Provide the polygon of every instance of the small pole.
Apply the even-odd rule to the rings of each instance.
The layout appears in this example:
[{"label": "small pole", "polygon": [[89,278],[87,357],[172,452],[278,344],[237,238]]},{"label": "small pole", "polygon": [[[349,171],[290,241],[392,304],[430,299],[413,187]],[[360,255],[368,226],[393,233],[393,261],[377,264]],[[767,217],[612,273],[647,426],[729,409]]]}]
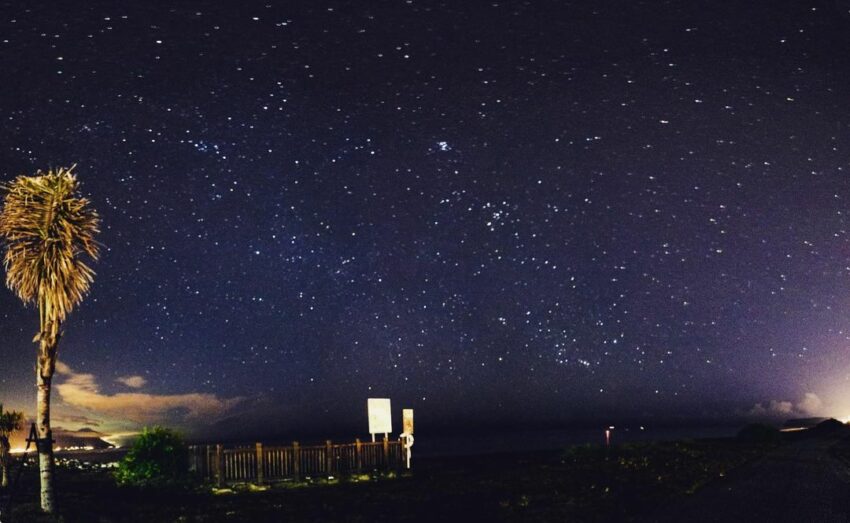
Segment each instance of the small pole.
[{"label": "small pole", "polygon": [[410,470],[412,440],[413,437],[412,434],[403,434],[400,440],[401,451],[404,455],[406,459],[406,468]]},{"label": "small pole", "polygon": [[264,481],[264,459],[263,446],[261,442],[256,442],[256,459],[257,481],[257,485],[263,485]]},{"label": "small pole", "polygon": [[300,447],[299,442],[295,441],[293,443],[293,467],[294,477],[296,481],[300,480]]},{"label": "small pole", "polygon": [[213,473],[212,453],[211,446],[206,445],[204,446],[205,452],[205,458],[203,474],[203,480],[209,480],[213,479]]},{"label": "small pole", "polygon": [[333,449],[331,440],[326,440],[326,475],[331,476],[333,472],[333,462],[334,464],[333,455]]},{"label": "small pole", "polygon": [[356,437],[355,442],[355,446],[356,466],[358,473],[362,473],[362,463],[361,450],[362,444],[360,439]]},{"label": "small pole", "polygon": [[389,468],[389,440],[387,435],[385,434],[383,441],[383,442],[384,467]]},{"label": "small pole", "polygon": [[216,448],[216,462],[215,460],[216,468],[215,473],[217,487],[221,487],[224,483],[223,472],[223,458],[222,445],[217,443]]}]

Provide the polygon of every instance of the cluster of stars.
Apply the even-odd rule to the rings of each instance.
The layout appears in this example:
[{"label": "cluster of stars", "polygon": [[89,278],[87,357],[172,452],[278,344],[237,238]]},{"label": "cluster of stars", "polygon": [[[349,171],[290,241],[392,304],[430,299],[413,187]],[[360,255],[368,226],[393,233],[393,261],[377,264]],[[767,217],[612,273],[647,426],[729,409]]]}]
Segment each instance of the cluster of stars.
[{"label": "cluster of stars", "polygon": [[[91,298],[69,323],[63,359],[99,375],[143,373],[162,390],[198,390],[286,403],[302,415],[314,401],[330,414],[329,397],[354,400],[376,394],[424,401],[452,416],[497,404],[520,414],[531,398],[535,416],[574,416],[643,398],[650,413],[684,413],[706,398],[726,403],[773,387],[771,374],[806,378],[830,367],[848,340],[847,181],[848,80],[828,36],[845,35],[847,20],[788,1],[753,30],[756,7],[716,6],[705,16],[699,4],[659,7],[636,4],[622,10],[585,5],[491,3],[479,6],[410,1],[375,8],[338,4],[177,7],[152,13],[141,7],[64,9],[18,6],[2,20],[2,67],[15,81],[2,101],[2,151],[7,176],[76,161],[86,190],[103,216],[105,253]],[[0,299],[5,339],[17,338],[32,316],[8,294]],[[25,339],[9,361],[23,376],[31,364]],[[3,388],[29,386],[1,376]]]}]

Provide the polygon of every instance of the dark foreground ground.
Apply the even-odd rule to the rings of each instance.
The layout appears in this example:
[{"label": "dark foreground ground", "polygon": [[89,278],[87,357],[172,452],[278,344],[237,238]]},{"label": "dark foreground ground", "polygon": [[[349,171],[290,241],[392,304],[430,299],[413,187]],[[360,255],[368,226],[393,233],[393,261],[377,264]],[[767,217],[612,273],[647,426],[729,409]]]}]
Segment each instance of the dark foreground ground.
[{"label": "dark foreground ground", "polygon": [[850,442],[840,434],[815,438],[803,438],[781,446],[750,465],[734,470],[725,481],[712,482],[692,496],[681,499],[658,510],[647,520],[662,522],[777,521],[850,522]]},{"label": "dark foreground ground", "polygon": [[719,440],[627,445],[606,450],[598,447],[578,447],[562,452],[417,460],[413,472],[389,477],[364,477],[357,481],[322,481],[309,485],[280,485],[264,492],[249,488],[215,495],[209,488],[192,491],[153,491],[117,487],[107,473],[60,470],[57,484],[62,517],[48,518],[39,515],[35,502],[37,491],[34,475],[25,475],[12,522],[80,522],[369,521],[765,521],[845,521],[850,511],[849,443],[843,433],[795,439],[772,444]]}]

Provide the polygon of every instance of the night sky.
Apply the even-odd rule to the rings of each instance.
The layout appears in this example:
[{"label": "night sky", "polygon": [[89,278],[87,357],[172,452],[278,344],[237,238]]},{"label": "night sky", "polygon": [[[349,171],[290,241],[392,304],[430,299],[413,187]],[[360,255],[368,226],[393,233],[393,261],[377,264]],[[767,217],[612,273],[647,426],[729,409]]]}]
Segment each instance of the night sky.
[{"label": "night sky", "polygon": [[[266,2],[110,3],[4,2],[0,8],[0,178],[76,163],[83,190],[102,216],[104,253],[91,294],[67,322],[54,389],[54,426],[122,432],[157,421],[212,436],[337,430],[365,433],[365,398],[391,397],[395,408],[413,407],[419,427],[567,423],[582,419],[721,420],[763,416],[850,415],[850,3],[825,1],[511,2],[345,1]],[[0,401],[33,414],[36,316],[5,289],[0,294]]]}]

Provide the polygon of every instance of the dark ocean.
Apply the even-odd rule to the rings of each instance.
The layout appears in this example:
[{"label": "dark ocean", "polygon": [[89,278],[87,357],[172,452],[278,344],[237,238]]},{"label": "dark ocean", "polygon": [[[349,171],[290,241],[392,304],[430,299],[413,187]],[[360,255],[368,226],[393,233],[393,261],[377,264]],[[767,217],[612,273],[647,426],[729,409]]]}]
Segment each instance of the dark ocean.
[{"label": "dark ocean", "polygon": [[[604,427],[591,429],[587,428],[515,430],[489,430],[430,433],[424,430],[415,434],[414,451],[416,455],[424,457],[489,454],[494,453],[540,451],[564,449],[573,445],[592,444],[604,445],[605,441]],[[682,427],[667,427],[631,426],[619,427],[615,425],[611,433],[611,444],[653,441],[669,441],[685,439],[717,438],[732,437],[740,427],[736,426]]]}]

